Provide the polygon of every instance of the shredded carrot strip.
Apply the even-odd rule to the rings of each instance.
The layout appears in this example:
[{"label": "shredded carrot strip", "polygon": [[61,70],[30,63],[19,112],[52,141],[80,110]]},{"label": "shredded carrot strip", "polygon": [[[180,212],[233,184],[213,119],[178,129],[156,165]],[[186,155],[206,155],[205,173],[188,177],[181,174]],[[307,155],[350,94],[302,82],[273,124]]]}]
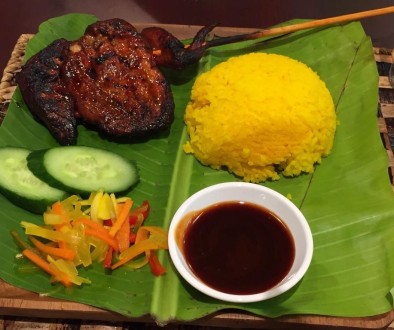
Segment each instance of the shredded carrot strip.
[{"label": "shredded carrot strip", "polygon": [[127,199],[124,203],[122,207],[120,208],[119,207],[121,205],[117,205],[120,210],[116,220],[114,224],[111,228],[110,231],[110,235],[113,236],[117,233],[122,225],[122,224],[127,218],[131,209],[133,202],[131,199]]},{"label": "shredded carrot strip", "polygon": [[23,255],[35,264],[54,277],[57,281],[61,282],[64,286],[69,287],[72,285],[72,284],[67,274],[64,273],[50,266],[50,264],[35,253],[31,250],[30,249],[26,249],[22,251]]},{"label": "shredded carrot strip", "polygon": [[116,251],[118,251],[118,245],[116,240],[111,236],[107,233],[104,233],[100,231],[96,231],[93,229],[89,228],[85,228],[85,234],[88,235],[94,236],[104,241]]},{"label": "shredded carrot strip", "polygon": [[69,221],[66,210],[65,209],[60,201],[58,201],[54,203],[51,208],[52,212],[58,215],[60,215],[63,223],[69,223]]},{"label": "shredded carrot strip", "polygon": [[[67,247],[67,245],[65,241],[61,240],[59,240],[58,243],[59,248],[66,249]],[[60,233],[61,232],[61,228],[63,227],[62,225],[59,225],[55,226],[55,231]]]},{"label": "shredded carrot strip", "polygon": [[74,224],[81,223],[90,228],[98,231],[104,234],[108,234],[108,230],[103,226],[99,223],[88,218],[79,218],[73,221]]},{"label": "shredded carrot strip", "polygon": [[64,209],[60,201],[58,201],[54,203],[51,208],[54,213],[59,215],[64,213]]},{"label": "shredded carrot strip", "polygon": [[115,238],[118,244],[118,250],[121,252],[125,250],[129,247],[130,243],[130,225],[129,221],[123,221],[123,222],[118,232],[116,233]]},{"label": "shredded carrot strip", "polygon": [[32,242],[37,249],[47,254],[58,257],[68,260],[73,260],[75,256],[75,252],[69,249],[63,248],[58,248],[46,245],[34,237],[33,236],[29,236],[30,241]]}]

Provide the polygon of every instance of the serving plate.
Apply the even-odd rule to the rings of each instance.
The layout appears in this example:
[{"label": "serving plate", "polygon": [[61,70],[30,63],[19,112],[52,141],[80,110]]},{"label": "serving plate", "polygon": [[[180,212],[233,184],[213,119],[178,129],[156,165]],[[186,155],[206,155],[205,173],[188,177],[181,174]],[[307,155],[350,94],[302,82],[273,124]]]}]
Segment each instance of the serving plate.
[{"label": "serving plate", "polygon": [[[1,309],[9,313],[28,313],[34,310],[42,310],[44,315],[49,309],[75,317],[86,315],[103,319],[120,319],[139,318],[150,313],[157,322],[205,320],[226,322],[224,311],[235,309],[243,313],[242,320],[261,321],[269,317],[283,316],[278,321],[289,322],[302,319],[312,323],[323,319],[326,323],[339,318],[345,322],[371,322],[375,325],[387,325],[392,318],[392,303],[387,297],[391,287],[393,248],[392,244],[393,224],[389,220],[394,214],[392,189],[387,172],[387,153],[381,141],[376,118],[378,99],[378,76],[371,43],[358,23],[299,33],[269,42],[254,41],[215,49],[204,58],[199,68],[187,71],[176,77],[169,73],[177,105],[177,119],[168,137],[143,144],[115,146],[130,157],[136,157],[143,167],[142,184],[132,193],[137,202],[149,195],[154,211],[150,219],[151,223],[166,226],[174,210],[189,195],[202,187],[218,182],[234,180],[229,174],[208,169],[198,164],[193,158],[182,153],[179,142],[185,139],[182,115],[194,77],[219,61],[246,51],[272,51],[285,54],[303,60],[318,72],[327,83],[334,97],[340,123],[333,152],[317,169],[314,175],[268,183],[267,186],[292,197],[305,213],[310,221],[317,244],[312,267],[301,284],[290,293],[265,303],[244,306],[220,303],[198,294],[179,279],[166,255],[161,255],[170,270],[165,277],[141,282],[145,292],[136,292],[133,287],[114,304],[111,299],[119,296],[121,284],[99,275],[95,285],[70,292],[47,286],[45,275],[36,274],[27,280],[11,271],[14,266],[12,241],[3,235],[1,260],[7,266],[0,271],[0,277],[15,286],[42,293],[44,298],[16,288],[13,296],[7,295],[10,285],[4,284]],[[31,120],[16,92],[0,131],[1,142],[35,148],[53,145],[51,137]],[[17,226],[22,217],[31,217],[1,199],[2,217],[10,222],[5,228]],[[80,143],[107,147],[110,142],[98,140],[96,134],[82,129]],[[119,274],[119,278],[130,281],[146,278],[146,272]],[[390,105],[381,104],[381,118],[391,114]],[[97,284],[102,290],[102,297],[113,297],[108,299],[94,297],[89,292],[97,290]],[[384,134],[388,126],[380,118],[380,131]],[[379,81],[386,92],[390,89],[385,78]],[[155,172],[156,166],[161,169],[150,182],[144,181]],[[167,154],[160,159],[152,156],[163,151]],[[26,134],[33,137],[39,129],[39,138],[26,139]],[[124,310],[117,307],[118,303],[129,304]],[[388,134],[383,135],[387,147],[389,141]],[[156,161],[146,163],[148,157]],[[377,54],[381,60],[386,55]],[[95,276],[100,271],[94,268]],[[21,65],[15,67],[14,74]],[[338,72],[332,68],[341,68]],[[322,316],[304,316],[313,314]]]}]

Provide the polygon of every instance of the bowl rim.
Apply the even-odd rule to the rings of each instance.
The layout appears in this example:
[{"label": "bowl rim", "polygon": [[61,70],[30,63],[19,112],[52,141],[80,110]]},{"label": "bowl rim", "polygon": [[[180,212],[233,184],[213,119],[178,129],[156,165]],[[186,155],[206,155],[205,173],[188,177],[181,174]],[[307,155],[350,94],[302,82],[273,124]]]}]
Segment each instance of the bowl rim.
[{"label": "bowl rim", "polygon": [[[176,211],[171,220],[168,233],[169,252],[171,260],[179,274],[192,286],[199,291],[209,296],[223,301],[241,303],[247,303],[261,301],[269,299],[279,295],[287,291],[293,287],[302,279],[310,265],[313,254],[313,237],[309,224],[303,214],[295,204],[286,197],[272,189],[259,184],[244,182],[225,182],[206,187],[198,191],[187,198]],[[282,281],[272,288],[263,292],[252,294],[241,294],[241,295],[225,293],[212,288],[208,286],[196,277],[189,268],[185,266],[185,262],[174,237],[177,225],[184,216],[191,211],[198,210],[217,203],[218,202],[207,203],[206,206],[189,209],[192,204],[207,194],[214,193],[223,190],[235,188],[251,189],[261,193],[268,194],[280,202],[296,215],[297,221],[301,229],[305,239],[305,247],[302,260],[296,272],[285,277]],[[269,207],[262,205],[263,206],[269,209]],[[295,241],[294,234],[292,232]]]}]

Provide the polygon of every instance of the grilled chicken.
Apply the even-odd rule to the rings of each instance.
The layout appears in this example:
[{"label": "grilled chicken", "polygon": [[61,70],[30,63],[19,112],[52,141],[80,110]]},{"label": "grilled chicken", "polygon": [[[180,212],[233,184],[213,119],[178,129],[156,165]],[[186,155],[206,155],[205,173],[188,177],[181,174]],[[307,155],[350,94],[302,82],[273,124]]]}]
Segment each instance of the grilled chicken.
[{"label": "grilled chicken", "polygon": [[60,144],[65,145],[75,144],[77,137],[77,123],[81,122],[105,134],[115,137],[134,137],[167,129],[173,121],[174,102],[169,84],[157,66],[152,52],[152,48],[132,25],[120,19],[113,19],[105,21],[100,21],[89,26],[82,38],[71,42],[61,39],[56,41],[32,57],[23,67],[17,78],[23,97],[30,110],[37,119],[44,123]]},{"label": "grilled chicken", "polygon": [[123,137],[140,135],[168,128],[173,119],[174,102],[169,84],[155,63],[149,46],[131,24],[118,19],[99,22],[88,27],[85,34],[77,41],[70,43],[69,51],[61,70],[61,76],[67,90],[71,95],[75,103],[75,117],[92,127],[111,136]]},{"label": "grilled chicken", "polygon": [[177,38],[166,30],[159,27],[149,27],[142,30],[141,34],[150,45],[152,48],[154,57],[157,65],[160,66],[181,70],[187,66],[195,63],[201,59],[209,45],[206,41],[207,34],[208,35],[216,25],[209,25],[199,30],[191,43],[186,46]]}]

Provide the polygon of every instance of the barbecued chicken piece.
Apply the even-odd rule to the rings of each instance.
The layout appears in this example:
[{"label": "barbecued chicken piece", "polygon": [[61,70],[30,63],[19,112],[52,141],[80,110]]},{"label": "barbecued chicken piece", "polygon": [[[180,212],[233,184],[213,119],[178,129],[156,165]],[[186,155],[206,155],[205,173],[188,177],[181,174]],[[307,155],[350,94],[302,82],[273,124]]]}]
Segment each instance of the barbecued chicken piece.
[{"label": "barbecued chicken piece", "polygon": [[38,53],[24,65],[17,78],[24,100],[35,117],[44,123],[61,145],[75,144],[77,135],[76,123],[81,122],[112,137],[132,137],[150,134],[169,128],[173,120],[174,101],[169,83],[156,65],[151,48],[132,25],[119,18],[97,22],[89,26],[83,36],[75,41],[58,40]]},{"label": "barbecued chicken piece", "polygon": [[24,99],[34,117],[45,124],[53,136],[62,144],[67,145],[76,143],[76,120],[74,114],[74,103],[61,78],[60,68],[62,67],[70,43],[64,39],[59,39],[52,43],[42,51],[38,53],[29,60],[28,64],[24,66],[22,73],[17,75],[17,81]]},{"label": "barbecued chicken piece", "polygon": [[159,69],[161,67],[180,69],[199,61],[209,47],[255,38],[263,34],[255,33],[206,40],[215,25],[206,26],[200,29],[190,44],[186,45],[166,30],[158,27],[147,28],[138,33],[134,26],[121,19],[112,19],[104,21],[99,21],[89,26],[81,38],[71,42],[60,38],[34,56],[25,64],[16,78],[25,101],[35,118],[43,122],[61,145],[75,145],[77,138],[77,124],[81,122],[111,137],[125,137],[146,136],[169,128],[173,120],[174,102],[169,84]]},{"label": "barbecued chicken piece", "polygon": [[205,42],[208,35],[216,25],[210,25],[200,29],[195,36],[189,45],[185,45],[173,35],[165,29],[158,27],[149,27],[142,30],[141,34],[147,42],[151,45],[156,63],[159,66],[167,67],[178,70],[183,69],[187,66],[196,63],[201,59],[209,45]]},{"label": "barbecued chicken piece", "polygon": [[155,63],[150,47],[132,25],[120,19],[113,19],[105,21],[98,22],[88,27],[85,33],[79,40],[72,42],[69,48],[70,52],[61,69],[61,76],[76,105],[75,114],[76,118],[110,136],[123,137],[142,135],[162,130],[169,127],[173,119],[174,102],[169,84]]}]

